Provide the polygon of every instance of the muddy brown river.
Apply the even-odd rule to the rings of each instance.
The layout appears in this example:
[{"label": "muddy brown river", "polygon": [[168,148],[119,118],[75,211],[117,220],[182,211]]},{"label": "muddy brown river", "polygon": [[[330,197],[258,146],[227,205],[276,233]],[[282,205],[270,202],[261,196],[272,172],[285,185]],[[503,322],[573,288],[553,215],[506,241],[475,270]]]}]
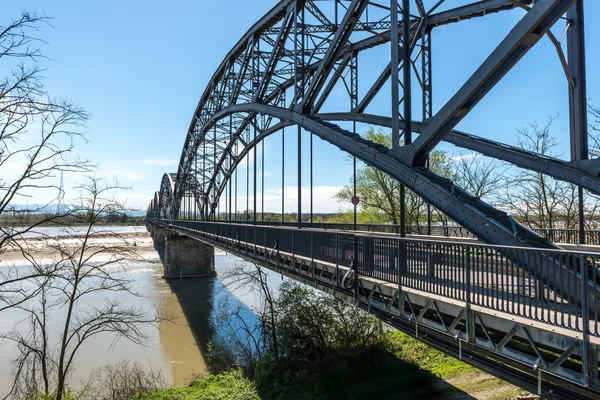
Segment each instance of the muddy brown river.
[{"label": "muddy brown river", "polygon": [[[242,305],[242,317],[253,323],[257,319],[251,309],[257,301],[251,293],[233,293],[222,281],[222,274],[234,264],[244,261],[220,251],[216,250],[215,261],[218,276],[214,278],[166,281],[162,277],[162,265],[157,255],[148,247],[149,261],[128,263],[124,272],[117,272],[132,281],[133,289],[140,297],[120,294],[119,301],[147,309],[158,308],[170,319],[155,326],[145,326],[143,330],[148,337],[147,344],[137,345],[125,340],[116,341],[113,334],[104,333],[86,342],[80,349],[76,358],[76,367],[70,380],[71,386],[76,388],[100,367],[127,359],[145,367],[160,371],[170,384],[182,386],[194,376],[207,374],[206,352],[207,344],[216,334],[213,321],[216,303],[225,296]],[[13,344],[3,340],[0,344],[0,398],[5,395],[12,379],[12,361],[17,353]],[[10,309],[0,313],[0,335],[15,329],[25,330],[27,326],[22,310]],[[57,340],[63,315],[51,315],[50,337]],[[96,297],[90,296],[87,301],[100,303],[107,294],[100,294]],[[279,281],[278,275],[273,274],[272,280]],[[0,260],[0,269],[6,267]],[[18,268],[20,263],[13,261]],[[107,296],[116,296],[110,292]]]}]

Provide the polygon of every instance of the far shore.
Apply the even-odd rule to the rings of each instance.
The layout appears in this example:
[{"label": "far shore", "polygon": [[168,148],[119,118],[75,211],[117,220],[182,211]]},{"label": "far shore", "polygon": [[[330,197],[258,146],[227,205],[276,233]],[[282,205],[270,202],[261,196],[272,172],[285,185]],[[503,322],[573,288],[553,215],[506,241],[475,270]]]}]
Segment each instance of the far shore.
[{"label": "far shore", "polygon": [[[0,255],[0,269],[3,266],[26,262],[24,251],[31,257],[37,261],[44,260],[52,260],[57,254],[56,246],[75,248],[80,245],[84,235],[65,236],[22,239],[17,241],[19,246],[7,246],[6,251]],[[148,232],[145,229],[138,232],[133,232],[119,233],[118,236],[108,232],[104,233],[96,233],[90,238],[88,242],[91,248],[103,246],[122,246],[126,244],[135,248],[136,255],[140,260],[155,262],[159,260],[159,256],[154,246],[153,240]],[[215,255],[225,254],[226,252],[215,247]]]}]

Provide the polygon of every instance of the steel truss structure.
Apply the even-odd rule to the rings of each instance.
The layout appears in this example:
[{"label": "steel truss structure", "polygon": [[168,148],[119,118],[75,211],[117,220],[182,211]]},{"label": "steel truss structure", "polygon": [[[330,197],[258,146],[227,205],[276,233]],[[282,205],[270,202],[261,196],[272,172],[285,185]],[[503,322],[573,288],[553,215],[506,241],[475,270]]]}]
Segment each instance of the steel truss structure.
[{"label": "steel truss structure", "polygon": [[[230,218],[238,211],[237,166],[246,159],[246,219],[257,222],[258,150],[269,135],[291,126],[297,127],[298,193],[302,190],[302,129],[311,133],[311,199],[312,195],[312,139],[315,135],[398,180],[401,185],[401,209],[405,186],[464,227],[480,240],[489,244],[554,249],[554,243],[518,223],[505,212],[485,203],[427,168],[428,153],[441,140],[576,184],[580,187],[580,207],[583,208],[583,188],[600,194],[599,160],[587,160],[587,133],[584,56],[582,0],[549,0],[534,2],[511,0],[484,0],[436,13],[443,2],[392,0],[388,3],[373,0],[325,1],[284,0],[280,2],[250,29],[229,53],[211,80],[198,105],[186,137],[177,174],[164,175],[159,194],[148,209],[151,217],[215,221],[223,195],[227,214]],[[555,43],[569,83],[572,163],[553,159],[454,130],[455,126],[545,34]],[[515,8],[525,9],[522,18],[475,72],[437,113],[433,113],[432,98],[431,31],[437,27]],[[391,43],[390,61],[364,96],[359,97],[357,80],[370,78],[361,76],[358,60],[362,52]],[[356,121],[392,127],[392,148],[366,140],[356,133]],[[364,112],[386,85],[391,85],[391,118]],[[320,113],[334,89],[344,87],[349,97],[349,111]],[[567,14],[567,58],[550,28]],[[413,71],[421,90],[422,121],[412,121],[414,98],[411,93]],[[590,290],[590,301],[600,296],[600,278],[594,273],[588,285],[580,284],[575,290]],[[352,132],[326,120],[354,121]],[[580,276],[577,266],[563,265],[565,276]],[[298,195],[298,227],[302,224],[302,198]],[[264,151],[261,183],[264,212]],[[580,222],[580,241],[585,243],[584,223]],[[251,180],[249,160],[254,159]],[[254,204],[249,203],[251,185]],[[402,217],[401,234],[406,234]],[[416,5],[416,13],[409,12],[412,5]],[[285,141],[282,150],[285,157]]]},{"label": "steel truss structure", "polygon": [[[308,131],[346,151],[362,161],[382,169],[487,243],[552,248],[553,244],[520,225],[504,212],[474,198],[446,179],[437,176],[426,168],[427,153],[441,140],[569,182],[600,194],[599,161],[587,159],[587,133],[585,81],[582,1],[568,0],[525,1],[509,0],[483,0],[445,11],[437,11],[445,1],[406,1],[341,0],[323,1],[284,0],[280,2],[253,26],[229,53],[212,78],[196,109],[186,137],[177,174],[165,174],[158,197],[149,208],[163,216],[209,220],[215,217],[221,196],[229,198],[229,216],[232,212],[232,180],[237,179],[236,168],[246,155],[256,156],[257,148],[268,135],[291,126]],[[566,14],[567,18],[567,58],[557,45],[570,86],[572,161],[566,162],[525,152],[507,145],[453,130],[455,126],[544,35],[556,39],[549,28]],[[432,104],[431,31],[437,27],[515,8],[524,8],[523,17],[453,97],[434,115]],[[331,124],[327,120],[363,122],[390,127],[394,136],[391,150],[365,140],[355,133]],[[391,43],[390,61],[377,77],[361,76],[358,59],[364,51]],[[392,88],[392,118],[363,113],[387,84]],[[334,89],[340,85],[346,89],[350,101],[348,111],[320,113]],[[421,90],[422,121],[413,121],[410,115],[418,99],[411,95],[411,76],[414,72]],[[358,97],[358,78],[374,82],[365,95]],[[254,176],[247,186],[257,185],[257,168],[254,164]],[[257,204],[247,206],[256,214]]]},{"label": "steel truss structure", "polygon": [[[148,208],[148,220],[160,221],[191,220],[210,222],[223,221],[220,208],[224,205],[227,222],[237,222],[238,211],[246,210],[245,222],[257,223],[257,210],[264,210],[264,142],[267,137],[282,130],[282,193],[285,188],[286,127],[297,137],[298,183],[298,227],[302,227],[302,131],[310,132],[310,212],[312,217],[312,140],[315,135],[361,161],[385,172],[401,184],[401,197],[407,187],[481,240],[491,245],[556,250],[558,245],[518,223],[506,213],[480,200],[428,168],[429,153],[442,141],[579,186],[579,243],[585,243],[583,212],[584,189],[600,195],[600,159],[588,160],[584,19],[583,0],[478,0],[450,9],[444,0],[281,0],[240,39],[216,70],[198,104],[186,135],[177,173],[166,173]],[[455,130],[456,126],[544,36],[554,44],[568,84],[571,160],[565,161],[530,152],[480,136]],[[522,14],[519,21],[451,98],[436,111],[433,106],[432,55],[432,31],[438,27],[516,9]],[[589,309],[585,302],[600,304],[600,276],[596,267],[585,260],[575,262],[544,256],[539,259],[510,259],[522,268],[536,271],[534,280],[557,295],[572,302],[579,309]],[[445,306],[454,320],[445,322],[439,301],[429,297],[413,315],[419,322],[433,310],[439,317],[442,327],[452,333],[466,313],[454,305]],[[357,122],[391,128],[392,148],[368,141],[356,132]],[[407,294],[391,294],[365,287],[355,292],[363,295],[362,305],[384,298],[384,309],[404,295],[407,305],[414,304]],[[488,336],[485,320],[478,323],[491,346],[500,352],[514,336],[529,336],[523,324],[516,324],[498,344]],[[382,49],[389,57],[379,57],[382,72],[372,75],[372,68],[361,70],[361,57]],[[380,103],[383,96],[390,105],[388,116],[369,113],[371,104]],[[565,24],[566,45],[550,29],[560,21]],[[570,345],[563,348],[566,359],[572,352],[588,352]],[[238,178],[246,180],[246,194],[238,193]],[[246,176],[237,177],[241,161],[245,162]],[[367,91],[359,94],[359,82],[369,82]],[[543,368],[559,368],[561,358]],[[554,273],[541,266],[550,260]],[[245,206],[237,203],[240,196],[245,198]],[[401,236],[405,235],[405,223],[401,223]],[[348,98],[345,108],[340,93]],[[282,222],[285,206],[282,195]]]}]

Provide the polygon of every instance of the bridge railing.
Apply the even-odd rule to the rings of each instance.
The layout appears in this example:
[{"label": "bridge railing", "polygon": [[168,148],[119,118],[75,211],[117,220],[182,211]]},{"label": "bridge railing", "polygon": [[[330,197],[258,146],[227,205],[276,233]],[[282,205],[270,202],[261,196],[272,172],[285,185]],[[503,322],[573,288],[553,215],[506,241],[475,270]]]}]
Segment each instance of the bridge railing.
[{"label": "bridge railing", "polygon": [[249,246],[262,246],[270,254],[287,253],[297,258],[304,258],[308,264],[316,261],[333,264],[338,268],[351,269],[359,276],[374,278],[384,284],[417,290],[482,307],[579,332],[600,336],[599,313],[600,307],[599,280],[600,253],[594,253],[514,247],[373,235],[356,232],[319,230],[244,224],[173,220],[164,220],[160,223],[186,229],[185,233],[199,238],[206,237],[221,240],[230,246],[239,246],[247,251]]},{"label": "bridge railing", "polygon": [[[355,230],[355,225],[351,223],[306,222],[302,224],[302,227],[328,230],[357,231],[379,233],[400,234],[400,225],[388,224],[357,224]],[[464,238],[476,238],[473,234],[463,227],[456,225],[432,225],[430,228],[426,225],[413,225],[406,225],[406,233],[410,235],[425,235],[449,237]],[[555,243],[570,244],[579,244],[579,229],[543,228],[531,228],[531,230],[543,237],[548,239]],[[268,221],[260,222],[235,220],[231,223],[240,224],[248,224],[262,226],[287,226],[292,227],[297,226],[297,222],[284,222]],[[585,229],[585,245],[600,246],[600,230],[596,229]]]}]

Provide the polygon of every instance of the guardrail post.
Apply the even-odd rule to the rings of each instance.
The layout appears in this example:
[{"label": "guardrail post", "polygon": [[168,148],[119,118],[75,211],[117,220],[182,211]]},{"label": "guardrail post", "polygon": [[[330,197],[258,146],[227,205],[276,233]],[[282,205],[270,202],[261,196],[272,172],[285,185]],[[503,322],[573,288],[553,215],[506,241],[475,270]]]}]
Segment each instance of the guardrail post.
[{"label": "guardrail post", "polygon": [[362,242],[364,270],[368,276],[374,276],[375,250],[374,239],[370,237],[361,237]]},{"label": "guardrail post", "polygon": [[469,343],[473,343],[476,341],[475,330],[475,316],[471,309],[471,247],[467,245],[465,248],[466,263],[465,280],[465,290],[466,312],[466,322],[467,340]]},{"label": "guardrail post", "polygon": [[339,286],[339,238],[339,234],[337,231],[335,234],[335,266],[336,264],[335,273],[335,287]]},{"label": "guardrail post", "polygon": [[310,247],[311,263],[310,268],[312,272],[313,278],[315,277],[314,258],[313,248],[314,238],[314,233],[312,230],[310,233]]},{"label": "guardrail post", "polygon": [[358,239],[356,235],[353,235],[353,252],[352,269],[354,272],[355,278],[353,283],[354,289],[355,298],[359,297],[358,296],[358,278],[359,280],[358,273],[358,246],[357,241]]},{"label": "guardrail post", "polygon": [[397,270],[398,280],[398,312],[399,316],[404,316],[404,299],[402,282],[403,274],[403,268],[402,268],[404,256],[401,250],[401,245],[402,241],[397,239],[398,247],[397,245],[398,259],[398,266]]},{"label": "guardrail post", "polygon": [[585,256],[581,255],[580,258],[581,284],[581,291],[580,289],[581,297],[582,321],[582,329],[583,333],[582,338],[583,343],[582,350],[582,382],[584,386],[589,387],[591,382],[589,373],[590,369],[589,336],[589,321],[588,298],[588,270]]}]

